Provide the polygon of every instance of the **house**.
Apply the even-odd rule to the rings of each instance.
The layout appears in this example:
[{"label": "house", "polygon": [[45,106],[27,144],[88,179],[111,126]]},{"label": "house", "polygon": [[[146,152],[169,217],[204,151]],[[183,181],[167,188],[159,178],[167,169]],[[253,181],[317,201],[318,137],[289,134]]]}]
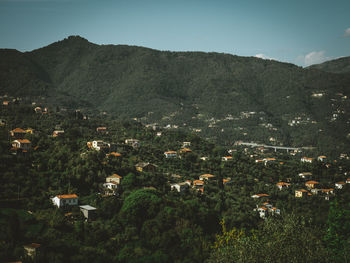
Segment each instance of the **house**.
[{"label": "house", "polygon": [[256,209],[258,211],[260,218],[266,218],[266,217],[268,213],[268,208],[263,206],[259,207]]},{"label": "house", "polygon": [[0,127],[5,126],[6,125],[6,121],[2,119],[0,119]]},{"label": "house", "polygon": [[337,189],[341,189],[347,184],[344,182],[338,182],[336,183],[335,184],[335,188]]},{"label": "house", "polygon": [[203,156],[204,157],[200,157],[200,160],[206,161],[209,160],[209,157]]},{"label": "house", "polygon": [[256,159],[255,162],[256,163],[264,163],[264,160],[260,159]]},{"label": "house", "polygon": [[299,189],[295,190],[295,197],[300,198],[306,197],[308,195],[308,191],[304,189]]},{"label": "house", "polygon": [[108,127],[97,127],[96,130],[97,133],[106,134],[108,133],[107,128]]},{"label": "house", "polygon": [[168,158],[176,158],[177,156],[177,152],[175,151],[166,151],[168,152],[164,152],[165,157]]},{"label": "house", "polygon": [[180,148],[180,153],[183,154],[189,153],[193,151],[192,150],[188,148],[182,148],[181,150]]},{"label": "house", "polygon": [[181,193],[187,190],[188,188],[189,190],[190,184],[190,183],[186,181],[186,182],[177,183],[173,184],[171,184],[171,190],[175,190],[179,192],[180,193]]},{"label": "house", "polygon": [[305,184],[305,186],[309,189],[314,189],[315,188],[318,183],[319,185],[319,182],[315,181],[307,181]]},{"label": "house", "polygon": [[280,215],[280,209],[277,208],[272,206],[272,205],[266,202],[261,205],[262,206],[257,206],[257,208],[253,210],[256,211],[258,211],[260,217],[264,219],[269,215],[273,215],[272,216],[277,214]]},{"label": "house", "polygon": [[230,184],[232,184],[231,178],[226,178],[228,179],[223,179],[223,185]]},{"label": "house", "polygon": [[133,148],[137,148],[141,145],[140,144],[139,140],[135,139],[125,139],[125,144],[132,146]]},{"label": "house", "polygon": [[106,178],[106,183],[113,183],[111,182],[118,184],[120,184],[122,179],[122,177],[121,176],[117,174],[113,174],[113,175]]},{"label": "house", "polygon": [[334,189],[332,188],[328,189],[320,189],[320,191],[324,194],[325,198],[325,200],[329,200],[328,201],[330,200],[330,196],[334,195]]},{"label": "house", "polygon": [[231,156],[224,156],[226,157],[222,157],[222,161],[230,161],[234,158]]},{"label": "house", "polygon": [[204,174],[199,176],[199,180],[203,181],[205,180],[210,181],[208,180],[212,180],[216,178],[216,176],[211,174]]},{"label": "house", "polygon": [[256,194],[250,197],[253,197],[251,198],[258,199],[266,197],[270,197],[269,196],[268,194]]},{"label": "house", "polygon": [[263,160],[265,165],[269,164],[268,163],[274,162],[277,160],[274,158],[264,158]]},{"label": "house", "polygon": [[7,106],[11,103],[8,101],[3,101],[2,104],[5,106]]},{"label": "house", "polygon": [[27,151],[30,150],[31,146],[31,142],[27,139],[17,139],[12,142],[12,147],[16,149],[19,149]]},{"label": "house", "polygon": [[60,136],[62,136],[64,134],[64,130],[54,130],[52,135],[54,138]]},{"label": "house", "polygon": [[108,158],[119,157],[123,156],[119,153],[115,152],[110,152],[112,153],[106,154],[107,159]]},{"label": "house", "polygon": [[307,157],[302,157],[301,159],[301,163],[302,162],[312,163],[313,162],[313,158]]},{"label": "house", "polygon": [[312,175],[312,173],[310,172],[301,172],[303,173],[299,173],[298,176],[304,179],[307,179],[311,177]]},{"label": "house", "polygon": [[41,245],[37,243],[31,243],[23,246],[25,252],[27,256],[33,258],[33,260],[36,256]]},{"label": "house", "polygon": [[186,147],[190,147],[191,146],[191,142],[183,142],[183,143],[182,147],[185,148]]},{"label": "house", "polygon": [[279,182],[275,185],[280,189],[278,190],[281,190],[285,188],[290,188],[288,187],[292,184],[284,182],[283,182]]},{"label": "house", "polygon": [[200,188],[204,186],[204,181],[200,180],[194,180],[193,183],[193,187],[196,188]]},{"label": "house", "polygon": [[78,205],[78,196],[75,194],[70,194],[68,195],[58,195],[53,198],[52,197],[52,202],[59,208],[63,206],[73,206]]},{"label": "house", "polygon": [[40,107],[35,107],[34,109],[35,113],[42,113],[42,108]]},{"label": "house", "polygon": [[115,182],[107,182],[103,184],[103,187],[106,189],[105,194],[106,195],[115,195],[116,191],[116,188],[117,190],[119,184]]},{"label": "house", "polygon": [[94,220],[96,217],[96,210],[98,209],[89,205],[83,205],[79,206],[80,208],[80,210],[83,214],[86,220]]},{"label": "house", "polygon": [[322,162],[326,161],[327,157],[325,156],[318,156],[317,160],[321,162]]},{"label": "house", "polygon": [[11,138],[12,137],[13,137],[17,139],[23,139],[26,134],[26,131],[20,128],[16,128],[10,131]]},{"label": "house", "polygon": [[91,147],[94,149],[98,151],[109,148],[109,147],[108,143],[106,143],[101,140],[94,140],[96,141],[92,141],[92,143]]},{"label": "house", "polygon": [[347,180],[346,178],[346,183],[350,183],[350,178],[348,178]]},{"label": "house", "polygon": [[142,172],[155,172],[157,167],[157,166],[152,164],[148,162],[141,162],[137,164],[136,163],[135,167],[137,171]]}]

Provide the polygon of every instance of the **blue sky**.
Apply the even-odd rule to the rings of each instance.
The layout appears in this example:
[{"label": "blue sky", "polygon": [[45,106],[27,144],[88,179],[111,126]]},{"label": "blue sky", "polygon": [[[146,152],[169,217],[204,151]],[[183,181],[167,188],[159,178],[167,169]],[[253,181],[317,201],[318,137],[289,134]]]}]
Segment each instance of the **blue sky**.
[{"label": "blue sky", "polygon": [[161,0],[46,0],[0,0],[0,48],[14,48],[24,52],[42,47],[72,35],[79,35],[96,44],[122,44],[142,46],[160,50],[183,51],[198,51],[228,53],[243,56],[256,56],[267,59],[274,59],[305,66],[344,56],[350,56],[350,0],[288,0],[218,0],[214,1],[204,0],[179,0],[175,1]]}]

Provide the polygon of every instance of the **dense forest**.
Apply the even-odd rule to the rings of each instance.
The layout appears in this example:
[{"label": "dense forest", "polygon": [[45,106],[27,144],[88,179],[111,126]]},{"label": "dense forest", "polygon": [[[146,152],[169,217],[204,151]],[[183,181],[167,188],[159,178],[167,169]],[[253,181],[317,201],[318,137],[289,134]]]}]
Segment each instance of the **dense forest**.
[{"label": "dense forest", "polygon": [[5,49],[0,49],[0,94],[18,96],[33,101],[41,101],[52,107],[58,106],[73,109],[78,108],[87,113],[105,112],[122,120],[138,119],[144,124],[157,123],[163,127],[167,125],[185,128],[189,131],[195,131],[202,137],[211,139],[215,144],[230,145],[236,140],[251,141],[279,145],[316,147],[321,152],[330,152],[334,158],[348,150],[350,145],[349,136],[350,88],[349,59],[343,58],[317,66],[302,68],[291,64],[251,57],[241,57],[228,54],[195,52],[179,52],[159,51],[141,47],[120,45],[96,45],[78,36],[72,36],[48,46],[29,52]]},{"label": "dense forest", "polygon": [[[202,138],[195,133],[182,129],[147,128],[138,121],[122,121],[109,115],[86,115],[79,111],[62,110],[58,107],[42,111],[34,111],[35,106],[19,100],[9,105],[2,105],[0,115],[0,261],[45,262],[55,263],[64,262],[281,262],[347,262],[350,257],[350,183],[344,183],[339,189],[334,186],[338,182],[349,182],[350,162],[347,157],[307,163],[299,161],[303,153],[298,153],[294,156],[283,152],[265,151],[258,156],[257,150],[240,147],[222,147]],[[80,211],[79,206],[56,207],[51,200],[55,195],[76,194],[79,198],[79,205],[89,205],[97,208],[94,220],[87,220]],[[312,176],[307,179],[317,181],[320,189],[328,190],[329,196],[309,190],[307,195],[300,198],[295,197],[295,190],[305,188],[306,180],[299,175],[307,172]],[[22,150],[14,146],[14,139],[11,133],[16,127],[26,131],[24,138],[32,143],[29,149]],[[120,175],[121,181],[113,195],[108,193],[103,185],[108,177],[114,174]],[[100,150],[91,149],[88,142],[97,140],[108,142],[110,146]],[[35,256],[29,256],[23,245],[40,244]],[[155,169],[142,172],[136,168],[140,162],[152,163]],[[212,180],[202,180],[203,187],[195,188],[202,175],[214,175]],[[171,186],[187,182],[188,187],[179,192]],[[164,152],[173,151],[178,154],[177,158],[166,158]],[[278,182],[288,182],[289,188],[279,190],[277,186]],[[138,141],[138,145],[129,145],[125,140],[131,138]],[[274,162],[257,163],[255,158],[264,158]],[[260,214],[268,209],[277,213]],[[61,131],[60,135],[54,136],[54,131]],[[120,153],[112,155],[111,151]]]}]

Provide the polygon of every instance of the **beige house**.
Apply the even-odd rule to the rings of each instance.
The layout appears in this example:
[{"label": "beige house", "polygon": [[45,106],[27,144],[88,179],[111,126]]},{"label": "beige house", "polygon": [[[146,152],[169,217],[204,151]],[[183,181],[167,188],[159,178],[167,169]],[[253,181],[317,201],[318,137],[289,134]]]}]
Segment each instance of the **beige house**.
[{"label": "beige house", "polygon": [[299,198],[303,198],[307,196],[308,195],[308,191],[304,189],[297,189],[299,190],[295,190],[295,197]]},{"label": "beige house", "polygon": [[115,182],[113,183],[119,184],[121,183],[122,177],[121,176],[117,174],[113,174],[113,175],[106,178],[106,183],[110,183]]},{"label": "beige house", "polygon": [[318,183],[319,185],[319,182],[315,181],[307,181],[305,184],[305,186],[309,189],[314,189],[315,188]]}]

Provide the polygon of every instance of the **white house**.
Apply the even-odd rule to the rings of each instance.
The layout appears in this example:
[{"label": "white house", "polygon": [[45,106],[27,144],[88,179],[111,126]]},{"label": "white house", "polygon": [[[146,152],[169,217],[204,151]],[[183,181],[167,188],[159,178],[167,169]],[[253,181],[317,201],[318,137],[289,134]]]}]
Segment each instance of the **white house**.
[{"label": "white house", "polygon": [[301,172],[303,173],[299,173],[298,176],[304,179],[307,179],[311,177],[312,175],[312,173],[310,172]]},{"label": "white house", "polygon": [[92,148],[99,151],[100,150],[103,148],[107,148],[109,147],[108,143],[106,143],[101,140],[94,140],[96,141],[92,141]]},{"label": "white house", "polygon": [[301,163],[302,162],[312,163],[313,162],[313,158],[307,157],[302,157],[301,159]]},{"label": "white house", "polygon": [[177,156],[177,152],[175,151],[166,151],[168,152],[164,152],[165,157],[168,158],[176,158]]},{"label": "white house", "polygon": [[317,160],[321,162],[322,162],[326,161],[327,157],[325,156],[318,156]]},{"label": "white house", "polygon": [[288,187],[292,184],[284,182],[283,182],[279,182],[275,185],[280,189],[278,190],[281,190],[285,188],[290,188]]},{"label": "white house", "polygon": [[344,182],[338,182],[336,183],[335,184],[335,188],[338,189],[342,189],[346,183]]},{"label": "white house", "polygon": [[69,195],[58,195],[53,198],[52,197],[52,202],[59,208],[63,206],[71,206],[78,205],[78,196],[75,194],[71,194]]},{"label": "white house", "polygon": [[171,190],[175,190],[174,189],[179,192],[181,192],[179,193],[183,192],[189,188],[190,184],[190,182],[187,182],[186,180],[186,182],[171,184]]}]

